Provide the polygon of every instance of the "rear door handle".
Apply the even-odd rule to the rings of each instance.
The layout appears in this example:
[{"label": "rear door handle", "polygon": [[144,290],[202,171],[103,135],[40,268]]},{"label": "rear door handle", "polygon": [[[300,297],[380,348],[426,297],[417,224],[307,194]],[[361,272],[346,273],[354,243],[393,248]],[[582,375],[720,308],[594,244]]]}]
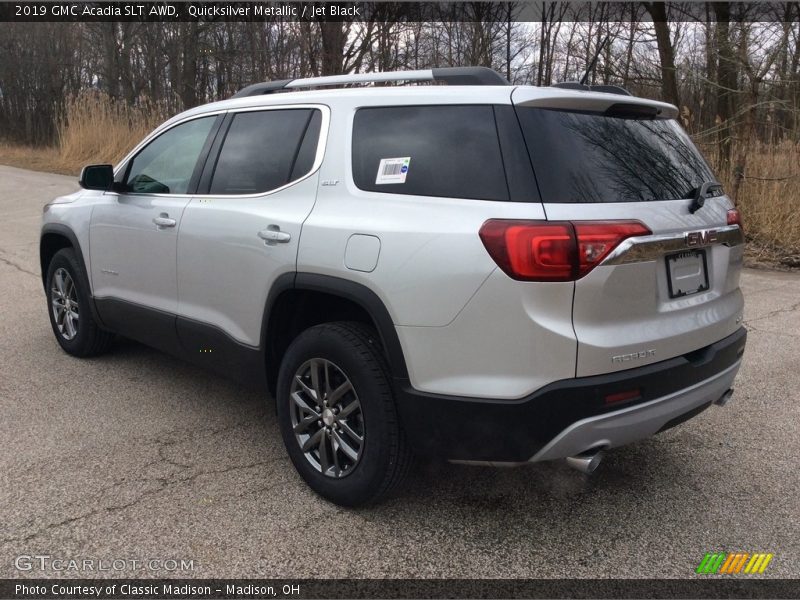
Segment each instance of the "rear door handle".
[{"label": "rear door handle", "polygon": [[169,218],[168,213],[162,213],[158,217],[153,218],[153,223],[159,227],[174,227],[177,223],[175,219]]},{"label": "rear door handle", "polygon": [[271,225],[266,229],[259,231],[257,235],[268,243],[288,243],[291,239],[291,235],[287,232],[280,231],[279,227],[276,225]]}]

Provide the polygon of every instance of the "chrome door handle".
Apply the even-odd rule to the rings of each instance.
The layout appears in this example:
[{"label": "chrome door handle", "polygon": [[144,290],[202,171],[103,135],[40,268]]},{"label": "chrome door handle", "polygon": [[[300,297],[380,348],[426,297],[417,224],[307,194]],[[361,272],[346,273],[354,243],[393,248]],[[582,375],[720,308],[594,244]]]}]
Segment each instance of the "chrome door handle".
[{"label": "chrome door handle", "polygon": [[161,213],[161,215],[153,219],[154,224],[159,227],[174,227],[177,222],[175,219],[169,218],[167,213]]},{"label": "chrome door handle", "polygon": [[271,225],[266,229],[259,231],[257,235],[267,243],[288,243],[291,239],[291,235],[287,232],[280,231],[277,225]]}]

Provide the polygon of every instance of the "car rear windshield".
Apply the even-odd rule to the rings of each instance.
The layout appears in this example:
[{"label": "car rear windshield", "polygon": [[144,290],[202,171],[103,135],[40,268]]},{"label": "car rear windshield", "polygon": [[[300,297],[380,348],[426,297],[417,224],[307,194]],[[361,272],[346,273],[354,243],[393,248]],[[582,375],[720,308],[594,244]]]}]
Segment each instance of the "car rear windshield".
[{"label": "car rear windshield", "polygon": [[520,107],[517,111],[536,176],[543,202],[560,203],[634,202],[691,198],[702,183],[716,180],[710,168],[681,127],[674,120],[622,118],[593,113],[571,112],[540,108]]}]

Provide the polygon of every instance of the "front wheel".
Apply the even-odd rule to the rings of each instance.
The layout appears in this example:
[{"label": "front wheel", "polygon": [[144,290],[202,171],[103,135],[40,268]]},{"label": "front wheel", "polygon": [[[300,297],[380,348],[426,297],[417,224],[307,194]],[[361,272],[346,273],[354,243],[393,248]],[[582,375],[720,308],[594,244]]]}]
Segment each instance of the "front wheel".
[{"label": "front wheel", "polygon": [[328,500],[344,506],[354,506],[374,502],[384,497],[399,485],[409,470],[411,456],[398,420],[388,370],[375,333],[361,323],[337,322],[312,327],[298,336],[290,346],[282,362],[278,379],[277,400],[278,417],[284,442],[293,464],[310,487]]},{"label": "front wheel", "polygon": [[48,266],[46,278],[46,289],[49,315],[52,328],[57,340],[62,348],[69,354],[80,357],[87,357],[103,353],[109,349],[114,335],[100,329],[92,314],[90,307],[91,300],[88,279],[72,248],[65,248],[58,251],[53,257]]}]

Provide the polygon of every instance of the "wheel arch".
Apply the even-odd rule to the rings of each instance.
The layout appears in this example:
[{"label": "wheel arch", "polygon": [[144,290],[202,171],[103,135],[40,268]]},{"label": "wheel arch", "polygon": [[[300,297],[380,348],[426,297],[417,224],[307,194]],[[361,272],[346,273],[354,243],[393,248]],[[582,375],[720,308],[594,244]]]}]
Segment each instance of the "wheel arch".
[{"label": "wheel arch", "polygon": [[88,294],[90,298],[90,308],[95,321],[103,328],[102,321],[95,305],[90,274],[85,262],[84,255],[79,240],[72,229],[62,223],[47,223],[42,228],[40,236],[39,248],[42,283],[47,295],[46,283],[48,267],[53,257],[60,249],[71,248],[74,252],[88,283]]},{"label": "wheel arch", "polygon": [[261,343],[265,356],[268,385],[273,392],[281,359],[293,338],[303,330],[313,325],[340,320],[350,320],[364,322],[373,327],[378,333],[393,379],[408,379],[408,373],[400,341],[388,310],[376,293],[364,285],[353,281],[333,276],[299,272],[284,274],[275,281],[269,294],[262,326]]},{"label": "wheel arch", "polygon": [[48,223],[43,226],[40,237],[39,250],[40,263],[42,282],[44,287],[46,284],[47,270],[50,262],[55,254],[60,250],[64,248],[71,248],[76,252],[77,258],[88,279],[89,273],[86,267],[82,250],[76,235],[68,226],[56,223]]}]

